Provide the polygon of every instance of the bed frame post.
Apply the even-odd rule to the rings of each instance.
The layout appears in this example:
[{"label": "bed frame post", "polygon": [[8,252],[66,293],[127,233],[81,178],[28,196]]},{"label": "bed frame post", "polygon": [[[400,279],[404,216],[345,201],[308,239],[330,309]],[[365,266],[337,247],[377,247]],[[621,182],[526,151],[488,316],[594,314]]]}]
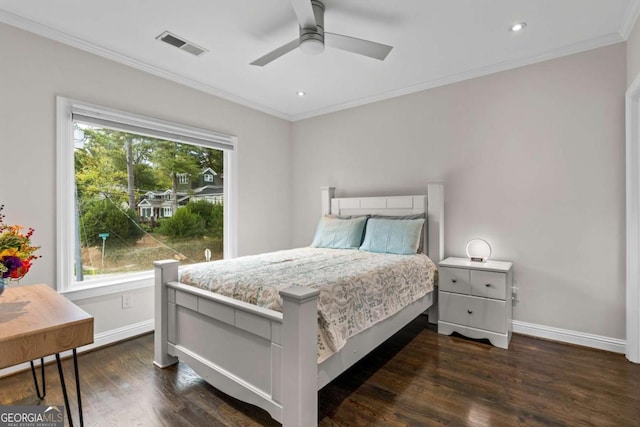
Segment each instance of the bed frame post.
[{"label": "bed frame post", "polygon": [[335,196],[335,187],[321,187],[322,212],[322,216],[331,214],[331,201]]},{"label": "bed frame post", "polygon": [[154,262],[155,272],[155,293],[154,298],[155,310],[154,357],[154,365],[163,368],[170,366],[178,362],[178,358],[168,355],[168,323],[169,311],[167,282],[178,281],[178,270],[179,262],[175,260],[162,260]]},{"label": "bed frame post", "polygon": [[282,421],[283,427],[304,427],[317,426],[318,407],[317,394],[318,390],[317,339],[317,301],[319,290],[294,286],[280,291],[280,295],[283,300],[283,332],[282,385]]}]

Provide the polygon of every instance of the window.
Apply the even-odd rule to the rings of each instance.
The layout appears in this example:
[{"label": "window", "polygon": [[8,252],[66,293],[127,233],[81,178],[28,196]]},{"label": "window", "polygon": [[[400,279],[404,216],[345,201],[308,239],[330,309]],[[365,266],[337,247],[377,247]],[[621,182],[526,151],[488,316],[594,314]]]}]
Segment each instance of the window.
[{"label": "window", "polygon": [[[236,141],[235,137],[214,132],[113,110],[59,97],[57,101],[58,136],[57,157],[57,191],[58,199],[57,222],[58,290],[64,292],[73,291],[84,297],[152,285],[151,261],[170,258],[178,259],[186,263],[204,261],[204,247],[229,259],[235,255],[234,190],[235,157],[233,153]],[[212,166],[224,171],[225,179],[220,194],[228,202],[218,206],[204,200],[198,201],[195,185],[189,178]],[[194,222],[189,229],[196,234],[187,238],[182,227],[175,221]]]},{"label": "window", "polygon": [[189,184],[189,174],[185,173],[181,173],[179,174],[178,175],[178,180],[179,184]]},{"label": "window", "polygon": [[207,182],[213,182],[213,175],[209,174],[205,174],[204,177],[204,181]]}]

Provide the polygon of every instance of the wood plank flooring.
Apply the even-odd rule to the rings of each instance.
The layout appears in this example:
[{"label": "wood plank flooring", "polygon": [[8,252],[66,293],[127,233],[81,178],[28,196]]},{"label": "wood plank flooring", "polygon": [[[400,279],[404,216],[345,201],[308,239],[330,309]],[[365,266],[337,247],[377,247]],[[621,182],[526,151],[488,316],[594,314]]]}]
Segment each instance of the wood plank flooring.
[{"label": "wood plank flooring", "polygon": [[[606,426],[640,426],[640,366],[628,362],[622,355],[515,335],[508,352],[477,341],[438,335],[421,316],[333,382],[319,392],[319,426],[326,426]],[[147,335],[79,356],[85,422],[86,426],[279,426],[264,411],[226,396],[203,381],[184,363],[162,370],[152,366],[153,335]],[[30,371],[0,379],[0,405],[63,404],[55,364],[47,366],[47,398],[41,402],[36,398]],[[71,361],[65,361],[65,370],[73,404],[75,400]]]}]

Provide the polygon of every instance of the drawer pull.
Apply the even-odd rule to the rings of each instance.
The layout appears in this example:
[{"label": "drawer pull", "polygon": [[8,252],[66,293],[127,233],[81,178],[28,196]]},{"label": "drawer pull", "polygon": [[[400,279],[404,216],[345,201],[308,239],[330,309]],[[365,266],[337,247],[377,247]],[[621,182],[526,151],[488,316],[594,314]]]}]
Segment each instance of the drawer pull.
[{"label": "drawer pull", "polygon": [[485,286],[486,287],[488,288],[492,286],[491,285],[490,283],[486,283]]},{"label": "drawer pull", "polygon": [[467,310],[468,314],[472,314],[473,312],[473,311],[469,309]]},{"label": "drawer pull", "polygon": [[451,280],[454,284],[455,282],[456,284],[457,280],[456,278],[452,278]]}]

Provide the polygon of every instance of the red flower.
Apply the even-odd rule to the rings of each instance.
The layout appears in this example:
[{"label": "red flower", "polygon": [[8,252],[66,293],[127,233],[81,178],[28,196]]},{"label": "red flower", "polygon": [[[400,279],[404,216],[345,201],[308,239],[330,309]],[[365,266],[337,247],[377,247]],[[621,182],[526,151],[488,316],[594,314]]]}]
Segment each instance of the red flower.
[{"label": "red flower", "polygon": [[10,277],[10,278],[18,280],[25,276],[30,269],[31,267],[31,260],[30,258],[22,261],[22,266],[15,269],[11,272]]}]

